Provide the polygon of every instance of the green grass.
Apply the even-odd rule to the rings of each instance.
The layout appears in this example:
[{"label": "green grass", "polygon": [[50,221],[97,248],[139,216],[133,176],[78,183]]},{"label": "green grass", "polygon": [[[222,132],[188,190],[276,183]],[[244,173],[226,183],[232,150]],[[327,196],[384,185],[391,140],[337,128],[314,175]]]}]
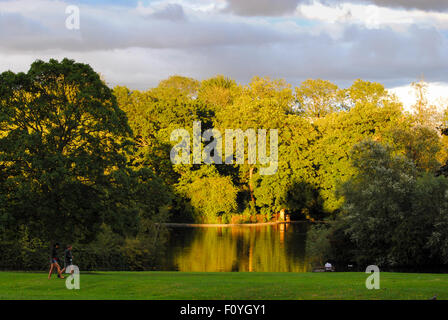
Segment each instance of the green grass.
[{"label": "green grass", "polygon": [[287,299],[329,299],[333,300],[346,299],[421,299],[428,300],[436,293],[439,299],[448,299],[448,274],[415,274],[381,273],[381,290],[366,290],[365,281],[368,275],[364,273],[192,273],[170,272],[111,272],[81,273],[80,290],[66,290],[65,281],[54,277],[50,281],[45,273],[0,272],[0,299],[55,299],[59,300],[76,299],[145,299],[156,300],[175,299],[186,300],[205,299],[236,299]]}]

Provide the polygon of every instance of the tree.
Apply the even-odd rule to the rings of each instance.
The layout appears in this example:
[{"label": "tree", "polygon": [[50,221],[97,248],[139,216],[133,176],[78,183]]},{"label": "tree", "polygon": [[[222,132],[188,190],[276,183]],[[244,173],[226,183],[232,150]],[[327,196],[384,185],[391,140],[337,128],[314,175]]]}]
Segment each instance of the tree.
[{"label": "tree", "polygon": [[237,194],[237,189],[229,177],[222,176],[212,167],[205,167],[195,171],[190,171],[182,176],[177,188],[179,192],[189,199],[193,210],[193,215],[196,221],[200,221],[204,223],[213,223],[217,222],[219,217],[225,216],[229,216],[237,211],[237,204],[236,200]]},{"label": "tree", "polygon": [[303,82],[300,87],[296,88],[296,95],[300,110],[305,116],[319,118],[344,108],[342,97],[343,97],[343,91],[338,90],[338,86],[328,81],[319,79],[315,80],[310,79]]},{"label": "tree", "polygon": [[128,162],[132,149],[132,131],[128,124],[126,114],[119,108],[112,92],[89,65],[77,63],[66,58],[60,62],[51,59],[48,63],[36,60],[27,73],[6,72],[0,75],[0,164],[2,168],[0,181],[2,216],[12,235],[22,224],[27,226],[31,236],[46,240],[63,239],[67,241],[90,241],[103,223],[108,223],[123,233],[135,232],[139,214],[146,210],[148,215],[155,214],[154,207],[168,202],[166,198],[153,199],[157,205],[142,197],[140,187],[156,184],[155,190],[163,190],[159,180],[148,172],[134,170]]},{"label": "tree", "polygon": [[270,216],[283,210],[287,213],[291,214],[291,219],[305,219],[320,218],[322,211],[322,202],[317,190],[317,186],[315,176],[311,155],[316,152],[314,145],[318,136],[313,126],[305,119],[295,114],[290,114],[284,120],[284,122],[279,129],[280,140],[279,145],[278,170],[275,175],[263,176],[256,173],[254,179],[256,181],[255,192],[256,204],[262,214]]},{"label": "tree", "polygon": [[128,115],[130,125],[133,130],[136,148],[133,158],[135,164],[141,168],[146,168],[151,170],[158,176],[162,178],[164,183],[170,187],[170,193],[173,200],[173,205],[171,209],[172,218],[176,221],[183,220],[190,221],[194,218],[203,219],[196,213],[205,211],[200,210],[192,211],[189,197],[185,192],[179,192],[177,186],[179,182],[194,174],[199,169],[199,165],[174,165],[170,158],[170,152],[175,143],[170,138],[172,131],[178,129],[185,129],[192,133],[193,122],[200,121],[203,131],[212,127],[212,112],[197,99],[191,96],[188,92],[180,90],[174,86],[170,86],[165,84],[144,92],[138,91],[131,91],[124,87],[115,87],[114,92],[117,97],[119,105]]},{"label": "tree", "polygon": [[[445,196],[443,200],[443,205],[438,208],[438,214],[435,220],[434,228],[427,242],[425,247],[429,249],[431,253],[431,257],[439,259],[443,264],[448,264],[448,218],[447,197],[445,191]],[[430,189],[425,192],[431,192],[434,190]]]},{"label": "tree", "polygon": [[427,97],[428,91],[428,85],[423,79],[418,82],[415,82],[411,85],[415,95],[416,99],[416,103],[412,107],[413,115],[415,120],[415,124],[418,125],[428,127],[434,129],[438,126],[441,119],[441,117],[437,110],[436,106],[430,105]]},{"label": "tree", "polygon": [[337,211],[341,207],[343,200],[336,197],[335,192],[337,186],[351,178],[355,174],[350,159],[350,152],[354,146],[364,140],[369,139],[391,144],[393,140],[391,136],[392,130],[402,128],[406,123],[403,115],[402,106],[389,96],[383,86],[358,80],[348,90],[348,104],[353,106],[348,110],[330,114],[323,118],[316,119],[313,124],[317,133],[316,141],[305,151],[310,153],[308,157],[312,163],[312,167],[315,172],[310,183],[318,188],[320,195],[324,201],[324,210],[329,213]]},{"label": "tree", "polygon": [[358,78],[353,84],[350,88],[346,89],[346,97],[348,100],[348,104],[350,107],[371,105],[369,106],[383,106],[385,101],[389,101],[393,99],[382,84],[374,82],[364,81]]},{"label": "tree", "polygon": [[239,88],[234,80],[225,77],[221,75],[215,77],[207,80],[202,81],[199,90],[198,99],[203,103],[209,108],[215,111],[219,110],[221,108],[225,107],[233,102],[233,98],[238,94]]},{"label": "tree", "polygon": [[173,76],[172,76],[167,79],[160,82],[158,87],[161,88],[173,88],[178,90],[183,94],[187,95],[189,97],[196,97],[198,93],[198,91],[200,84],[197,80],[190,78],[177,75]]},{"label": "tree", "polygon": [[[282,80],[271,80],[267,78],[254,77],[249,85],[242,88],[241,93],[233,99],[233,103],[226,106],[217,111],[214,123],[216,128],[223,132],[227,129],[241,129],[243,132],[249,129],[259,130],[260,129],[276,129],[281,131],[284,126],[288,114],[292,114],[292,109],[294,98],[290,86]],[[246,164],[236,166],[240,172],[239,180],[241,184],[246,185],[252,207],[255,209],[256,201],[254,194],[255,183],[254,182],[254,175],[260,164]],[[245,152],[245,159],[249,158]],[[281,138],[279,138],[279,144],[281,144]],[[246,152],[249,149],[245,148]]]},{"label": "tree", "polygon": [[438,217],[446,217],[446,193],[448,189],[448,180],[443,177],[438,178],[427,174],[420,177],[413,162],[405,157],[393,155],[391,149],[375,142],[367,141],[355,146],[352,155],[353,165],[357,171],[356,175],[342,186],[340,191],[345,200],[344,209],[346,220],[347,232],[355,245],[358,264],[374,264],[386,266],[408,266],[413,265],[420,266],[438,261],[430,258],[430,250],[427,242],[434,230],[435,223]]},{"label": "tree", "polygon": [[417,168],[421,171],[434,173],[438,169],[440,168],[440,164],[438,160],[439,153],[442,149],[442,145],[440,137],[436,130],[426,126],[417,125],[415,126],[405,126],[392,129],[391,133],[395,150],[413,161]]}]

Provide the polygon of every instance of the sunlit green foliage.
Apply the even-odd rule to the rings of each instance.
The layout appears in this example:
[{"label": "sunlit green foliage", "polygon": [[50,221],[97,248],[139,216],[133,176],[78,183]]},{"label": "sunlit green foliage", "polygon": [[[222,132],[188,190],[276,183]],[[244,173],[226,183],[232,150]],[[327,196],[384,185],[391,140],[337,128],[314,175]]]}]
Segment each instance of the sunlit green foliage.
[{"label": "sunlit green foliage", "polygon": [[[102,257],[100,248],[109,240],[119,249],[107,255],[134,270],[145,270],[152,264],[165,239],[165,231],[161,226],[165,221],[228,222],[239,216],[244,221],[267,221],[281,212],[295,219],[323,220],[329,217],[337,222],[325,224],[310,233],[317,244],[308,249],[320,251],[321,263],[326,256],[366,263],[389,265],[447,262],[448,233],[446,200],[448,165],[439,169],[448,158],[446,119],[428,102],[424,82],[414,84],[417,101],[411,113],[404,111],[402,104],[379,83],[357,80],[349,88],[340,88],[329,81],[309,79],[294,88],[283,80],[255,77],[245,86],[221,75],[202,81],[175,75],[146,91],[135,91],[118,86],[112,91],[90,66],[65,60],[35,61],[27,73],[4,72],[0,76],[0,239],[8,253],[2,248],[3,258],[20,268],[29,268],[44,261],[42,253],[50,240],[87,242],[97,258]],[[169,158],[174,143],[170,138],[173,129],[185,129],[192,134],[194,121],[200,121],[202,132],[213,127],[224,133],[226,129],[277,129],[279,134],[278,149],[278,171],[272,175],[261,175],[262,164],[203,165],[195,164],[174,165]],[[253,258],[262,259],[262,253],[253,251]],[[23,256],[12,256],[15,251],[25,252]],[[84,259],[93,265],[95,258]]]},{"label": "sunlit green foliage", "polygon": [[300,87],[296,88],[296,93],[297,101],[299,104],[299,111],[305,116],[313,118],[313,117],[318,118],[323,117],[329,114],[345,108],[343,97],[344,99],[345,90],[339,90],[338,86],[328,81],[319,79],[315,80],[310,79],[303,82]]},{"label": "sunlit green foliage", "polygon": [[169,195],[161,180],[149,168],[138,168],[131,163],[133,156],[133,141],[132,132],[125,112],[119,108],[115,96],[90,66],[65,59],[60,62],[53,60],[49,62],[35,61],[27,73],[6,72],[0,75],[0,165],[1,169],[0,188],[2,192],[0,207],[3,228],[1,236],[13,240],[25,226],[29,238],[37,238],[48,244],[49,240],[90,242],[94,238],[102,224],[109,224],[115,231],[125,235],[132,235],[138,232],[140,221],[147,220],[158,214],[159,208],[169,202]]},{"label": "sunlit green foliage", "polygon": [[195,221],[202,222],[210,222],[208,223],[218,222],[217,218],[237,212],[237,204],[236,200],[237,194],[237,190],[229,176],[222,176],[212,167],[208,168],[206,167],[199,170],[193,171],[187,171],[181,178],[177,187],[179,193],[190,200],[193,211],[192,213]]},{"label": "sunlit green foliage", "polygon": [[[277,174],[263,177],[259,172],[260,165],[212,165],[213,178],[220,176],[225,186],[230,181],[236,192],[237,209],[232,203],[226,213],[264,214],[268,219],[282,210],[300,219],[320,219],[328,214],[340,211],[344,198],[335,196],[336,187],[350,179],[355,173],[349,157],[351,149],[360,142],[369,139],[391,146],[395,154],[400,154],[410,159],[420,172],[435,172],[439,167],[444,151],[442,138],[435,127],[419,125],[419,115],[405,113],[402,106],[381,84],[357,80],[348,89],[342,89],[330,82],[318,79],[305,81],[294,91],[285,81],[256,77],[247,85],[238,85],[231,79],[219,76],[197,83],[192,79],[176,76],[161,82],[158,87],[145,92],[131,91],[123,87],[116,87],[114,92],[122,109],[126,111],[138,145],[136,161],[142,166],[149,166],[171,186],[177,198],[172,217],[175,222],[177,214],[182,221],[186,212],[203,212],[203,218],[196,215],[194,219],[215,221],[220,214],[215,210],[205,213],[192,198],[192,190],[196,190],[207,181],[208,174],[200,173],[203,179],[191,179],[199,169],[198,165],[172,166],[168,154],[173,144],[168,140],[172,130],[184,128],[191,132],[193,121],[202,121],[202,131],[214,127],[224,133],[225,129],[279,129],[279,168]],[[180,188],[189,180],[190,195]]]},{"label": "sunlit green foliage", "polygon": [[372,264],[383,266],[401,266],[418,267],[447,263],[445,250],[448,233],[444,227],[448,215],[447,206],[448,179],[444,177],[436,177],[426,173],[420,174],[412,160],[400,155],[394,155],[392,149],[372,141],[366,141],[355,146],[351,154],[352,163],[356,173],[352,178],[342,185],[339,191],[345,200],[342,215],[336,223],[332,223],[319,234],[317,229],[310,235],[317,234],[318,241],[311,243],[311,253],[320,242],[325,248],[323,254],[326,258],[341,262],[354,261],[360,266]]}]

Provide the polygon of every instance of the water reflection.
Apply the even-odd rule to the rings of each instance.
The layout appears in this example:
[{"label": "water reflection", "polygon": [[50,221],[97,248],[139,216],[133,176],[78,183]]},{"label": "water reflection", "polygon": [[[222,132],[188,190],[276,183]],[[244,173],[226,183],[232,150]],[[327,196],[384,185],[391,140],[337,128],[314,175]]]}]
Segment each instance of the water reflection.
[{"label": "water reflection", "polygon": [[306,232],[309,226],[305,223],[298,224],[286,224],[258,226],[219,227],[205,228],[171,228],[170,233],[170,240],[168,244],[166,260],[162,269],[167,270],[202,272],[227,272],[231,271],[248,272],[308,272],[309,264],[305,252]]}]

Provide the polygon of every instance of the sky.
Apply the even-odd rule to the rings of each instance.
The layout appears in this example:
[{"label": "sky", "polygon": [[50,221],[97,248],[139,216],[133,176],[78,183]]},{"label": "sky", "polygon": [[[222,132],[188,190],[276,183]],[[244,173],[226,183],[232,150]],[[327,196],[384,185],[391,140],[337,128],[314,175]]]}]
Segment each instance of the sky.
[{"label": "sky", "polygon": [[[330,80],[342,87],[347,87],[356,79],[380,82],[397,94],[406,105],[412,104],[414,98],[408,85],[423,78],[429,83],[430,101],[448,101],[448,0],[163,0],[159,1],[115,0],[0,0],[0,71],[27,71],[31,63],[37,59],[62,58],[66,57],[89,64],[104,77],[110,86],[125,85],[133,89],[144,90],[157,85],[159,81],[175,74],[202,80],[221,74],[247,84],[253,76],[267,76],[275,79],[284,78],[295,87],[308,78]],[[70,29],[65,26],[70,14],[65,12],[69,5],[78,6],[80,15],[80,29]]]}]

